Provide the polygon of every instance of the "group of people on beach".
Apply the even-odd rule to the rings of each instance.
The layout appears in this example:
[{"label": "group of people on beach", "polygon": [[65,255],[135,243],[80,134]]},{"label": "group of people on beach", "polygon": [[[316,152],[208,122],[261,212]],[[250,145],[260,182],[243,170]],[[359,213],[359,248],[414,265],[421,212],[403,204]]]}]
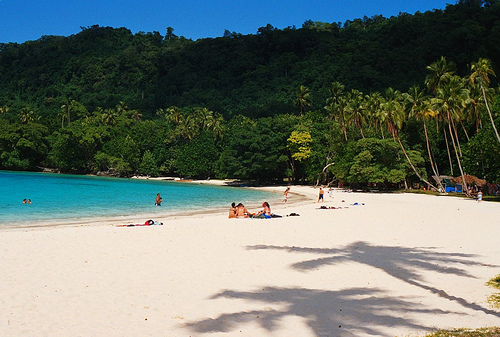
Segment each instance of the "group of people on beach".
[{"label": "group of people on beach", "polygon": [[245,206],[241,203],[237,205],[233,202],[231,205],[229,212],[229,218],[272,218],[272,215],[270,206],[268,202],[267,201],[262,204],[263,209],[260,211],[256,213],[252,213],[247,210]]}]

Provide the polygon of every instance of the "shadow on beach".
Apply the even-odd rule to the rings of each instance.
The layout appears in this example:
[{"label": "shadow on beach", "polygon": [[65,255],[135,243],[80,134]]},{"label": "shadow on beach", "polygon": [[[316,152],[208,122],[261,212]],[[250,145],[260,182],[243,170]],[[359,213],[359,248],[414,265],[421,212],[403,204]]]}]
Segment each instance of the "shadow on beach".
[{"label": "shadow on beach", "polygon": [[221,314],[216,319],[209,318],[199,321],[186,324],[185,326],[198,333],[228,332],[238,329],[240,324],[251,322],[257,322],[261,327],[270,332],[279,330],[280,320],[288,316],[303,317],[316,336],[355,336],[361,333],[373,335],[384,335],[383,327],[391,327],[398,326],[415,329],[425,329],[425,327],[416,323],[411,319],[402,317],[415,312],[445,314],[450,313],[436,309],[423,308],[420,304],[403,299],[388,296],[382,290],[374,289],[357,288],[334,291],[300,288],[286,288],[269,287],[251,292],[225,291],[214,295],[211,299],[225,298],[236,299],[242,299],[269,305],[282,305],[282,310],[271,309],[255,310]]},{"label": "shadow on beach", "polygon": [[[335,291],[301,288],[282,288],[270,286],[253,292],[226,290],[212,296],[211,299],[225,298],[246,300],[266,304],[282,305],[283,309],[255,310],[221,314],[216,318],[209,318],[186,324],[189,329],[199,333],[229,332],[248,322],[256,322],[263,328],[271,332],[278,329],[280,320],[287,316],[303,317],[316,336],[354,336],[360,334],[385,335],[384,329],[397,327],[414,330],[430,330],[434,327],[426,327],[409,318],[414,313],[449,314],[465,315],[465,313],[451,312],[438,309],[425,307],[415,299],[389,296],[384,290],[373,288],[354,288]],[[307,253],[327,255],[316,259],[307,260],[291,265],[294,270],[302,272],[347,262],[355,262],[378,269],[397,279],[430,292],[440,297],[457,303],[465,308],[500,317],[500,313],[470,302],[462,298],[447,294],[444,290],[427,285],[421,275],[421,271],[430,271],[443,274],[452,274],[462,277],[475,278],[460,266],[499,267],[475,261],[476,255],[468,254],[438,252],[436,248],[415,248],[392,246],[379,246],[360,241],[340,248],[316,248],[260,245],[247,247],[248,250],[279,250],[291,253]]]}]

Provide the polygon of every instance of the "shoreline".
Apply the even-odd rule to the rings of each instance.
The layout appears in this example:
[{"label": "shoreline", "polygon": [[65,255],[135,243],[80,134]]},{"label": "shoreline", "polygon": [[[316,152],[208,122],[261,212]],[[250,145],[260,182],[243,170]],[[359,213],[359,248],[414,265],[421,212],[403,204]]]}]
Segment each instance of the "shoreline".
[{"label": "shoreline", "polygon": [[[71,219],[43,220],[35,221],[37,224],[21,225],[6,225],[0,226],[0,232],[4,231],[27,230],[45,229],[61,227],[110,226],[114,226],[128,224],[141,224],[150,219],[165,223],[171,220],[175,220],[192,217],[199,218],[205,216],[226,214],[232,201],[229,201],[226,207],[219,206],[202,210],[192,210],[194,209],[167,211],[150,215],[146,212],[134,214],[125,214],[118,216],[87,217]],[[286,186],[258,187],[241,187],[237,186],[237,188],[244,188],[261,190],[276,193],[276,199],[274,201],[273,209],[280,209],[278,202],[279,194],[283,192]],[[229,186],[225,184],[228,180],[211,180],[207,181],[201,180],[182,181],[191,184],[204,184],[218,186]],[[288,204],[298,205],[309,200],[307,196],[299,193],[292,193],[289,194],[294,196],[291,201],[289,200]],[[250,203],[246,205],[248,209],[257,210],[261,208],[260,202]],[[154,180],[170,180],[163,177],[159,177]],[[137,179],[148,179],[146,178],[134,178]]]}]

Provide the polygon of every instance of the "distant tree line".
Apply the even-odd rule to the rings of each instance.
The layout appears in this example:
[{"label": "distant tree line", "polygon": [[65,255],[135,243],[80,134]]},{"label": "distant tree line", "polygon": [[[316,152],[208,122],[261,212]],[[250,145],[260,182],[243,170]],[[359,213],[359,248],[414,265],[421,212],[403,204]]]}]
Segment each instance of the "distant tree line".
[{"label": "distant tree line", "polygon": [[122,177],[137,174],[251,179],[265,181],[339,182],[360,185],[375,184],[383,187],[411,185],[419,181],[443,189],[430,176],[446,174],[458,176],[468,173],[492,181],[500,181],[499,95],[495,70],[500,61],[500,1],[466,0],[439,10],[387,18],[377,16],[340,23],[305,22],[302,28],[275,29],[271,24],[260,28],[255,36],[226,31],[220,38],[193,41],[176,35],[170,26],[163,37],[159,32],[131,34],[128,29],[91,26],[70,37],[45,36],[35,42],[0,44],[0,169],[32,170],[47,166],[64,172],[85,173],[104,172]]}]

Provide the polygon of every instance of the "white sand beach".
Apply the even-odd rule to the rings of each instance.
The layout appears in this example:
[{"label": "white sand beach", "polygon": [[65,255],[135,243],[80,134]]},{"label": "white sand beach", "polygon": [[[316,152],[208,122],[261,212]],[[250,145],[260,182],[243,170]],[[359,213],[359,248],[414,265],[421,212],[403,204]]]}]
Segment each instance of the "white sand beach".
[{"label": "white sand beach", "polygon": [[271,205],[274,213],[285,215],[295,212],[301,215],[272,219],[228,219],[226,213],[159,219],[165,225],[144,227],[119,227],[107,224],[38,228],[6,229],[0,231],[0,336],[327,336],[419,336],[439,328],[500,326],[500,310],[491,308],[486,298],[495,292],[484,283],[500,273],[500,203],[479,202],[458,198],[412,194],[346,193],[336,190],[332,199],[326,192],[324,205],[342,209],[319,209],[317,190],[310,187],[293,186],[291,192],[309,196],[308,202],[293,203],[294,194],[290,195],[290,204]]}]

